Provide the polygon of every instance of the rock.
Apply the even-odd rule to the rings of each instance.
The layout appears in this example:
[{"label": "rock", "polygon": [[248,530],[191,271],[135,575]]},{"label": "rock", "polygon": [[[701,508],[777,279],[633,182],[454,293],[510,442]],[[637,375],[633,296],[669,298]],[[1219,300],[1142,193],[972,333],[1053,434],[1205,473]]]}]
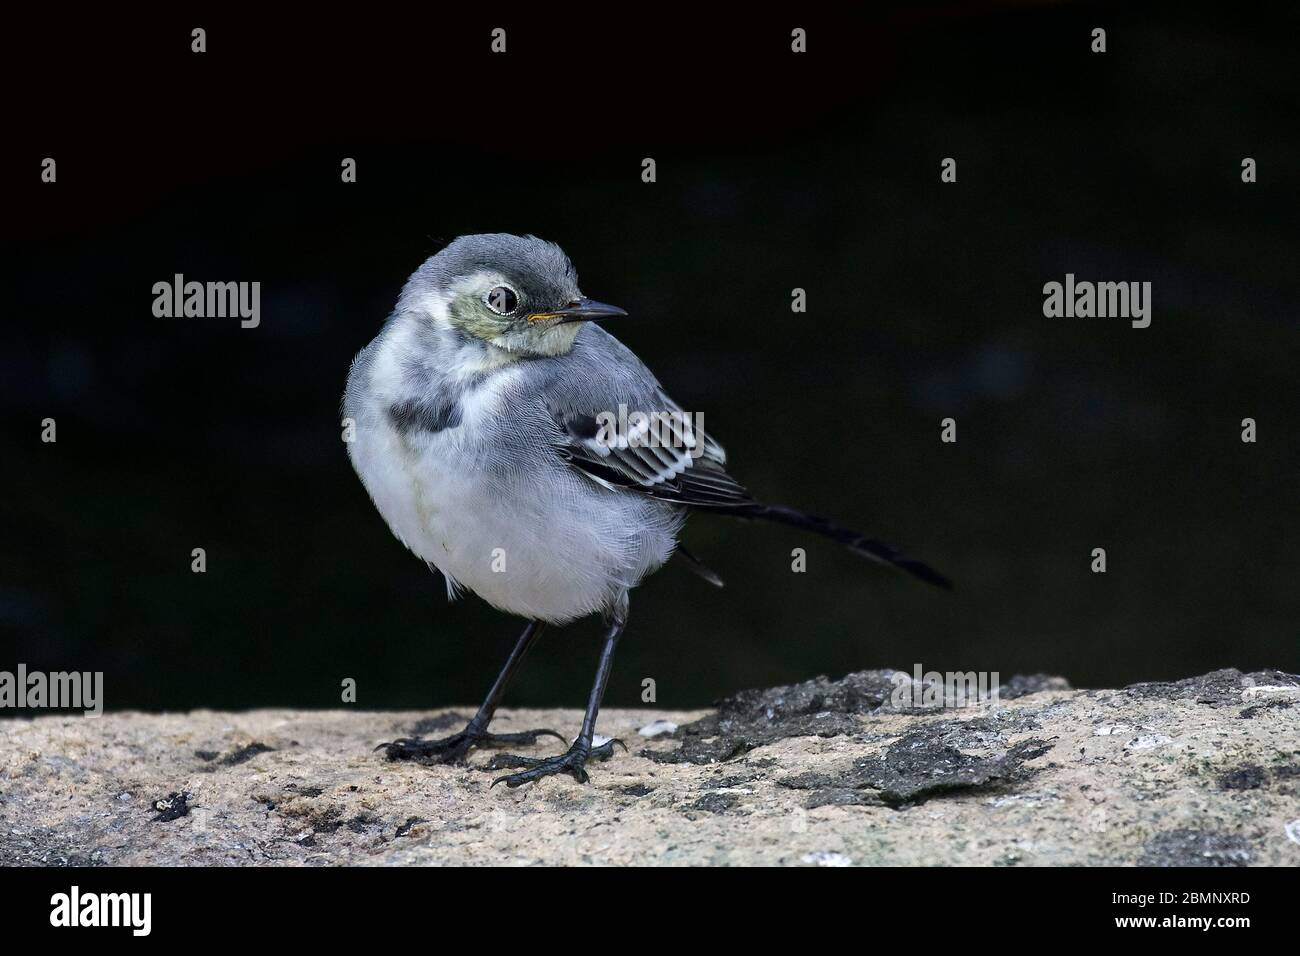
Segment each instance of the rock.
[{"label": "rock", "polygon": [[668,720],[659,719],[651,722],[645,726],[639,728],[638,734],[644,737],[651,738],[676,732],[678,728],[678,725]]},{"label": "rock", "polygon": [[[1012,678],[1001,700],[958,709],[894,706],[894,671],[871,671],[732,696],[707,712],[612,710],[601,714],[601,733],[639,744],[590,767],[590,786],[560,776],[514,790],[491,788],[490,752],[473,752],[467,768],[388,761],[373,748],[396,737],[455,733],[469,710],[434,714],[270,711],[150,715],[58,716],[0,722],[0,864],[82,865],[289,864],[773,864],[817,866],[900,864],[1115,864],[1221,866],[1300,865],[1300,679],[1287,673],[1222,671],[1185,681],[1141,684],[1118,690],[1072,691],[1057,677]],[[547,726],[573,736],[582,717],[574,711],[508,711],[493,726],[500,733]],[[661,720],[677,727],[648,739],[637,731]],[[554,753],[560,742],[544,737],[528,754]]]}]

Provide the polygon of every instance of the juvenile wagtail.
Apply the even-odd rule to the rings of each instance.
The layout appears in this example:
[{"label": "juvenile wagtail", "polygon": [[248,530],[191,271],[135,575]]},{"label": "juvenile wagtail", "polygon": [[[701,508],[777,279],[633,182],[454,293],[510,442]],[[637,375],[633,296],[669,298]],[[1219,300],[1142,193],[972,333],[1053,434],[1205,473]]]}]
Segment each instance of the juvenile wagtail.
[{"label": "juvenile wagtail", "polygon": [[599,613],[608,626],[580,733],[564,754],[544,759],[498,755],[492,765],[521,770],[497,779],[512,787],[562,771],[586,783],[585,762],[611,756],[613,741],[593,747],[595,724],[616,647],[628,619],[629,592],[674,554],[715,585],[718,578],[676,544],[687,513],[698,511],[779,522],[826,536],[867,557],[940,587],[951,587],[942,575],[890,546],[794,509],[760,503],[726,471],[723,447],[696,427],[635,354],[597,324],[627,313],[583,296],[573,266],[559,246],[533,236],[464,235],[424,262],[406,283],[382,331],[352,363],[343,403],[344,415],[355,422],[355,438],[347,447],[353,465],[389,528],[413,553],[444,575],[450,599],[470,590],[498,609],[529,622],[481,707],[462,732],[443,739],[404,738],[382,746],[390,759],[461,763],[471,748],[532,744],[549,730],[493,735],[487,729],[510,679],[544,628]]}]

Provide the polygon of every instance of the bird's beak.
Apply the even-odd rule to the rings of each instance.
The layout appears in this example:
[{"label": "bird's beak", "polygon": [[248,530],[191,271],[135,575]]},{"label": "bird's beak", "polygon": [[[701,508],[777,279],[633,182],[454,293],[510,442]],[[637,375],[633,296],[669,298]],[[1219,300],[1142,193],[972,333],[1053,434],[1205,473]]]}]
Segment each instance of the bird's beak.
[{"label": "bird's beak", "polygon": [[527,317],[530,322],[558,319],[560,323],[588,321],[598,321],[609,318],[627,315],[626,311],[618,307],[599,302],[586,298],[582,298],[560,309],[549,312],[533,313]]}]

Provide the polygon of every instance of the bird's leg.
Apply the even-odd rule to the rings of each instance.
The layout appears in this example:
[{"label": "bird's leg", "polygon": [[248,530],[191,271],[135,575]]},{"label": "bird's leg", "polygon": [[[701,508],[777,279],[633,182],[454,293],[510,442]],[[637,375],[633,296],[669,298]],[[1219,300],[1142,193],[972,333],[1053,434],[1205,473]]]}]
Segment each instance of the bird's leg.
[{"label": "bird's leg", "polygon": [[596,719],[611,670],[616,647],[625,625],[625,618],[621,616],[611,619],[603,642],[598,668],[579,735],[566,753],[555,757],[541,759],[505,754],[495,756],[485,769],[526,768],[520,772],[495,779],[492,786],[503,781],[510,788],[557,773],[567,773],[580,783],[586,783],[589,779],[584,767],[587,760],[593,758],[604,760],[612,756],[614,744],[622,741],[611,740],[593,749],[592,745]]},{"label": "bird's leg", "polygon": [[562,735],[552,730],[543,729],[504,734],[489,734],[487,728],[512,677],[530,648],[544,630],[545,624],[539,621],[531,621],[523,632],[483,703],[463,731],[445,738],[430,741],[419,737],[403,738],[378,746],[389,760],[413,760],[426,764],[463,762],[470,749],[477,747],[526,746],[534,744],[538,737],[548,735],[564,740]]}]

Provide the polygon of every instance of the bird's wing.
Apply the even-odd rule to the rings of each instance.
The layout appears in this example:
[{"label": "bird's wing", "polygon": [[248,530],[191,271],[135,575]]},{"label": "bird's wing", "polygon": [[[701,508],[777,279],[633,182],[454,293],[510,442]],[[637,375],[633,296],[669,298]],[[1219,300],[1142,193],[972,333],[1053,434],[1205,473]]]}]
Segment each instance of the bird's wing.
[{"label": "bird's wing", "polygon": [[546,388],[548,411],[558,431],[557,452],[577,470],[605,487],[628,489],[657,499],[687,506],[726,510],[754,504],[749,492],[725,471],[726,453],[703,429],[701,419],[686,412],[664,390],[634,354],[602,329],[590,326],[581,332],[572,351],[549,366],[553,374]]},{"label": "bird's wing", "polygon": [[631,410],[641,412],[644,418],[627,415],[631,423],[622,428],[615,410],[558,412],[556,421],[564,440],[558,452],[573,466],[603,486],[633,490],[653,498],[688,506],[725,509],[754,504],[754,498],[724,469],[725,455],[720,445],[692,423],[690,417],[659,389],[652,403],[658,407]]}]

